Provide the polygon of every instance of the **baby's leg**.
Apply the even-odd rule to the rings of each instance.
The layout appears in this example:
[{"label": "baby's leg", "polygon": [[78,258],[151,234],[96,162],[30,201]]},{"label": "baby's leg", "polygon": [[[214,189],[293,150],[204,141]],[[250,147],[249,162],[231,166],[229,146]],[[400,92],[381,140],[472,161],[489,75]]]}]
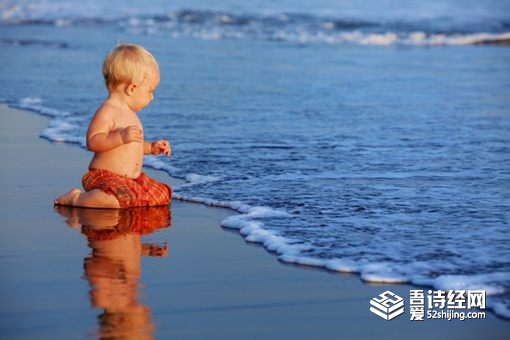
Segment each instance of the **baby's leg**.
[{"label": "baby's leg", "polygon": [[120,208],[120,205],[116,197],[113,195],[108,194],[99,189],[94,189],[87,192],[82,192],[79,188],[75,188],[54,200],[54,205],[66,205],[79,207],[96,208]]}]

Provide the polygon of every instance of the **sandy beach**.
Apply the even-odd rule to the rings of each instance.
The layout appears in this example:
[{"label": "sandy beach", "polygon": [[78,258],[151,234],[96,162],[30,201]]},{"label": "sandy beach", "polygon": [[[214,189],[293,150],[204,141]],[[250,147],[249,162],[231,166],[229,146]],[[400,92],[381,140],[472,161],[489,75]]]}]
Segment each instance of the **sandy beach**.
[{"label": "sandy beach", "polygon": [[[276,258],[261,247],[245,243],[237,233],[220,228],[221,220],[235,212],[174,200],[170,209],[172,225],[148,235],[125,238],[126,255],[122,258],[127,284],[119,286],[128,290],[125,294],[116,293],[119,299],[129,297],[133,310],[142,311],[118,327],[125,330],[134,327],[133,333],[123,335],[151,339],[232,339],[267,338],[290,339],[361,339],[368,338],[391,339],[405,338],[424,339],[437,338],[460,339],[506,339],[510,333],[510,322],[496,317],[489,310],[485,320],[425,320],[421,322],[410,321],[408,311],[389,322],[370,312],[370,300],[388,290],[408,300],[411,285],[369,285],[362,283],[357,275],[340,275],[321,270],[280,264]],[[2,104],[0,111],[1,116],[0,151],[2,162],[0,181],[2,188],[0,254],[1,282],[0,333],[2,339],[82,339],[99,337],[104,331],[104,323],[117,323],[105,317],[109,302],[100,302],[100,297],[93,295],[101,290],[100,276],[94,276],[91,268],[104,255],[90,256],[91,251],[100,252],[100,246],[89,245],[79,226],[70,227],[64,217],[53,208],[53,199],[72,187],[80,185],[80,179],[87,167],[91,154],[75,146],[50,143],[38,136],[47,124],[47,119],[33,113],[12,109]],[[152,244],[153,248],[164,247],[165,256],[129,256],[128,241],[141,248]],[[171,185],[177,182],[163,173],[147,170],[148,174]]]}]

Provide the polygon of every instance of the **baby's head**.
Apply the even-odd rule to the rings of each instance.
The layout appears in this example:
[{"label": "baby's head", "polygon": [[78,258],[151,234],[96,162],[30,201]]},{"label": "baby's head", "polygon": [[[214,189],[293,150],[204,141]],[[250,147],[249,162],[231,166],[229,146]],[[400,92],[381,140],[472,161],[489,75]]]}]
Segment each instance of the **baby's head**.
[{"label": "baby's head", "polygon": [[154,67],[158,68],[157,62],[150,52],[149,52],[144,48],[135,44],[121,44],[111,51],[106,57],[103,64],[103,75],[107,89],[111,92],[115,90],[119,84],[140,84],[144,79],[148,73],[152,71]]}]

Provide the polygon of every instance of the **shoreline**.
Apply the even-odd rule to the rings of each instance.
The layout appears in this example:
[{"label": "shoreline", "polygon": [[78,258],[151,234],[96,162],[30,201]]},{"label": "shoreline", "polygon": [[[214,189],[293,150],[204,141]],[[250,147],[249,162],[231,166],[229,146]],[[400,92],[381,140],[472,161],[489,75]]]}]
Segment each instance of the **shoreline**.
[{"label": "shoreline", "polygon": [[[370,312],[370,300],[388,289],[408,301],[410,285],[372,285],[363,283],[357,275],[333,273],[324,269],[278,262],[263,246],[246,243],[238,232],[221,228],[221,220],[237,213],[232,210],[173,200],[171,207],[172,228],[148,237],[158,240],[163,236],[169,239],[169,256],[163,260],[143,258],[141,280],[144,286],[140,300],[152,311],[152,319],[157,328],[153,337],[220,338],[256,337],[337,338],[341,335],[350,338],[376,337],[391,339],[403,335],[419,339],[448,334],[453,338],[464,339],[485,337],[505,339],[510,329],[510,322],[499,318],[487,310],[486,320],[426,320],[422,322],[410,322],[407,305],[405,314],[388,322]],[[89,153],[72,145],[51,143],[38,137],[48,119],[31,112],[10,108],[0,103],[2,117],[1,152],[6,163],[1,173],[4,200],[0,212],[3,224],[0,263],[4,281],[0,286],[5,303],[0,310],[1,330],[7,337],[67,338],[71,333],[76,338],[87,338],[87,332],[96,327],[95,315],[100,311],[88,305],[87,286],[80,276],[83,257],[90,251],[78,232],[66,229],[66,221],[52,209],[53,198],[78,185],[91,157]],[[172,186],[179,182],[161,171],[144,168],[147,174]],[[78,322],[61,317],[69,312],[79,315]],[[61,288],[60,293],[49,288],[56,286]],[[28,288],[35,289],[36,293],[27,293]],[[52,267],[61,269],[52,273]],[[64,248],[65,258],[59,251]]]}]

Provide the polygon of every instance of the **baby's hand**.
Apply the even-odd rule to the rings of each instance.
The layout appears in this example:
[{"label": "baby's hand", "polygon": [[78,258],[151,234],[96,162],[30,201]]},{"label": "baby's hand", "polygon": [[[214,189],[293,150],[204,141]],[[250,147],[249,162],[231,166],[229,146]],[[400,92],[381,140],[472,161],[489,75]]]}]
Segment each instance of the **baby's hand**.
[{"label": "baby's hand", "polygon": [[152,143],[151,146],[151,150],[152,154],[157,155],[161,154],[162,153],[168,156],[170,156],[171,152],[171,148],[169,142],[166,140],[161,139],[163,140],[158,140]]},{"label": "baby's hand", "polygon": [[135,126],[128,126],[120,131],[121,137],[124,144],[127,144],[133,142],[139,142],[139,143],[143,142],[143,135],[142,131],[139,127]]}]

